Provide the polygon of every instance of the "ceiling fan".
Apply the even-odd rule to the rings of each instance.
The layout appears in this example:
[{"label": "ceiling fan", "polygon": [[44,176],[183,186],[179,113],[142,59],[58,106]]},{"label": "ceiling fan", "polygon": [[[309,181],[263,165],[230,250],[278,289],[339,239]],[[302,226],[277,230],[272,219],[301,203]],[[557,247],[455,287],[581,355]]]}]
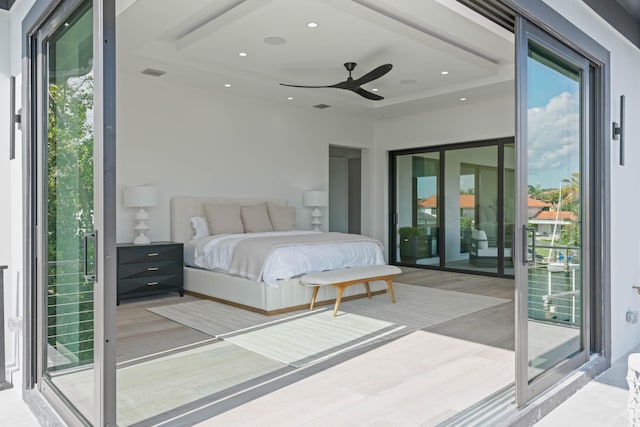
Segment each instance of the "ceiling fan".
[{"label": "ceiling fan", "polygon": [[378,67],[357,79],[353,79],[351,75],[357,64],[354,62],[348,62],[343,65],[349,73],[348,78],[344,81],[332,85],[318,86],[296,85],[286,84],[280,83],[280,85],[291,87],[308,88],[335,88],[349,90],[358,94],[368,99],[375,100],[381,100],[385,98],[362,88],[361,86],[385,75],[392,69],[393,65],[391,64],[385,64]]}]

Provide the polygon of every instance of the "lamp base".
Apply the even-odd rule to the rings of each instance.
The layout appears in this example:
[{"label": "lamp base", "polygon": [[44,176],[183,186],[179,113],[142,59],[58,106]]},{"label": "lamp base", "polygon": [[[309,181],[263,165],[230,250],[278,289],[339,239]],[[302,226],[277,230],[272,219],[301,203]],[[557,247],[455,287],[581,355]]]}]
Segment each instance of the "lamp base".
[{"label": "lamp base", "polygon": [[322,215],[322,214],[318,207],[315,207],[311,214],[311,215],[313,219],[311,223],[314,226],[313,231],[322,231],[318,228],[322,223],[320,219]]},{"label": "lamp base", "polygon": [[151,243],[150,239],[143,233],[141,232],[133,241],[132,243],[138,245],[142,245]]}]

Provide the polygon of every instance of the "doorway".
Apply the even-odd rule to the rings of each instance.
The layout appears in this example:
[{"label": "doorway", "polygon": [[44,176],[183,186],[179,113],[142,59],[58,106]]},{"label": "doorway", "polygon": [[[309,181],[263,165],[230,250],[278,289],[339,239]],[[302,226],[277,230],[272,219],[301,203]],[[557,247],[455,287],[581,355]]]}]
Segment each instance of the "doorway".
[{"label": "doorway", "polygon": [[362,149],[336,146],[330,145],[329,150],[329,231],[357,234],[361,234],[362,164]]}]

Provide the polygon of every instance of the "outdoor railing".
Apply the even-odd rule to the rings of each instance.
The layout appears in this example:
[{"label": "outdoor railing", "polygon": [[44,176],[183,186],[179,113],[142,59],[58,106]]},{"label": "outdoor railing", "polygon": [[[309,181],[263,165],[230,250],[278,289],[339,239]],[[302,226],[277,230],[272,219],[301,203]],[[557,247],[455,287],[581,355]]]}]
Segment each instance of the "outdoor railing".
[{"label": "outdoor railing", "polygon": [[6,380],[5,355],[5,343],[4,326],[5,322],[4,313],[4,271],[9,267],[5,266],[0,266],[0,390],[11,388],[13,386],[8,382]]},{"label": "outdoor railing", "polygon": [[48,262],[48,297],[47,332],[50,369],[58,369],[71,367],[93,362],[93,311],[93,284],[85,280],[81,268],[80,260],[65,260],[65,261]]}]

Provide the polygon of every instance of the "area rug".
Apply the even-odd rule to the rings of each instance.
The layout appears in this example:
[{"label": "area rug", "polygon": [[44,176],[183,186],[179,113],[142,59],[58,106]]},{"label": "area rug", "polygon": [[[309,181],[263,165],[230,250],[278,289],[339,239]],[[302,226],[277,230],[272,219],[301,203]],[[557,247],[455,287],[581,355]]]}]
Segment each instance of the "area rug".
[{"label": "area rug", "polygon": [[[505,299],[398,283],[393,283],[397,304],[391,303],[388,295],[376,295],[370,300],[366,298],[344,301],[340,305],[340,313],[355,314],[399,325],[404,325],[412,329],[422,329],[509,302]],[[308,312],[303,311],[293,315],[289,313],[273,316],[267,316],[208,300],[192,302],[149,308],[147,310],[184,325],[215,337],[249,328],[260,327],[308,315]]]},{"label": "area rug", "polygon": [[405,328],[406,327],[368,317],[350,313],[341,313],[335,318],[331,310],[323,310],[306,316],[302,316],[272,325],[220,336],[224,340],[294,367],[302,367],[307,365],[384,338]]}]

